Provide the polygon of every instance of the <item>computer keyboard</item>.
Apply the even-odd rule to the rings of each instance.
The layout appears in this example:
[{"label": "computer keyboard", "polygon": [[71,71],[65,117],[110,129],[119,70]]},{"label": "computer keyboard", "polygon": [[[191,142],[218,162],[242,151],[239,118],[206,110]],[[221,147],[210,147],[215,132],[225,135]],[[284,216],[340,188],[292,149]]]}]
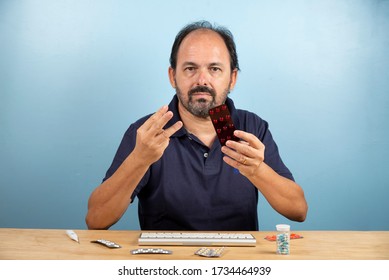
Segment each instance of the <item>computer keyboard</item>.
[{"label": "computer keyboard", "polygon": [[211,232],[142,232],[139,237],[138,242],[139,245],[170,245],[193,246],[256,246],[256,240],[254,236],[250,234],[246,233],[225,233],[217,232],[219,233]]}]

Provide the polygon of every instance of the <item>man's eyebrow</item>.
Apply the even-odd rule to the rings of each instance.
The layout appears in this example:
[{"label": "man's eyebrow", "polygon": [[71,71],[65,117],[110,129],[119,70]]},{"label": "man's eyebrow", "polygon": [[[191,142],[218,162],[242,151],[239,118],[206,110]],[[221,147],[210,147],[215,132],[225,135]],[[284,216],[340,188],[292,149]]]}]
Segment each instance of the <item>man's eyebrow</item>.
[{"label": "man's eyebrow", "polygon": [[210,63],[209,67],[210,66],[212,67],[215,66],[224,67],[224,64],[220,62],[213,62],[215,63]]},{"label": "man's eyebrow", "polygon": [[190,61],[186,61],[188,62],[185,62],[181,65],[186,66],[195,66],[199,65],[195,63]]},{"label": "man's eyebrow", "polygon": [[[218,66],[220,67],[224,67],[225,65],[223,63],[219,62],[213,62],[207,65],[210,67]],[[186,66],[200,66],[197,63],[189,61],[185,62],[181,65]]]}]

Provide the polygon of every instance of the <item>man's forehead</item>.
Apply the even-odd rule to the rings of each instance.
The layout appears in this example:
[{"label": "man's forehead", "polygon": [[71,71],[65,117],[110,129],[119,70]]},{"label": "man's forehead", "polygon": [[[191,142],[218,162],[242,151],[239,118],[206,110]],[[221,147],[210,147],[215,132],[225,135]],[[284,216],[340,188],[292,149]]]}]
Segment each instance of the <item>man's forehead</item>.
[{"label": "man's forehead", "polygon": [[203,28],[201,28],[193,31],[186,35],[182,42],[180,47],[182,46],[185,41],[198,40],[205,40],[210,39],[219,40],[224,43],[224,41],[221,35],[215,31],[209,29]]},{"label": "man's forehead", "polygon": [[222,36],[216,32],[212,30],[206,29],[200,29],[191,32],[184,38],[178,50],[177,59],[183,54],[185,55],[192,54],[198,50],[200,49],[214,52],[216,48],[218,53],[219,53],[223,56],[228,56],[229,58],[229,53],[226,45]]}]

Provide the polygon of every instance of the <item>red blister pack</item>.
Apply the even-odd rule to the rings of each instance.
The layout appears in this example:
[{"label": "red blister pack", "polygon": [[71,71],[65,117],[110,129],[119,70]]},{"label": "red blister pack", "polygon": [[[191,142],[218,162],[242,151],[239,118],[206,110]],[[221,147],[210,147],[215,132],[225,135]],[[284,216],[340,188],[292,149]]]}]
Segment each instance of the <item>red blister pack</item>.
[{"label": "red blister pack", "polygon": [[235,127],[233,123],[231,115],[227,105],[223,104],[221,105],[213,108],[209,110],[209,114],[216,132],[219,140],[222,146],[225,145],[226,141],[229,140],[239,141],[239,138],[234,135]]},{"label": "red blister pack", "polygon": [[[303,238],[303,236],[298,234],[292,233],[290,235],[290,239],[298,239]],[[276,235],[269,235],[264,238],[265,239],[269,241],[276,241]]]}]

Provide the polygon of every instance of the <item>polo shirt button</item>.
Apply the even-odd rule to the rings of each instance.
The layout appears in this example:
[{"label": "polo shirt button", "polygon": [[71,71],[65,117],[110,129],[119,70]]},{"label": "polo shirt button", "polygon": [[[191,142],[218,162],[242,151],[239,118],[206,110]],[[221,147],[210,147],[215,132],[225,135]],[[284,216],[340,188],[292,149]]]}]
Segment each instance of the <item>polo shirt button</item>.
[{"label": "polo shirt button", "polygon": [[204,153],[204,157],[207,158],[208,157],[208,153]]}]

